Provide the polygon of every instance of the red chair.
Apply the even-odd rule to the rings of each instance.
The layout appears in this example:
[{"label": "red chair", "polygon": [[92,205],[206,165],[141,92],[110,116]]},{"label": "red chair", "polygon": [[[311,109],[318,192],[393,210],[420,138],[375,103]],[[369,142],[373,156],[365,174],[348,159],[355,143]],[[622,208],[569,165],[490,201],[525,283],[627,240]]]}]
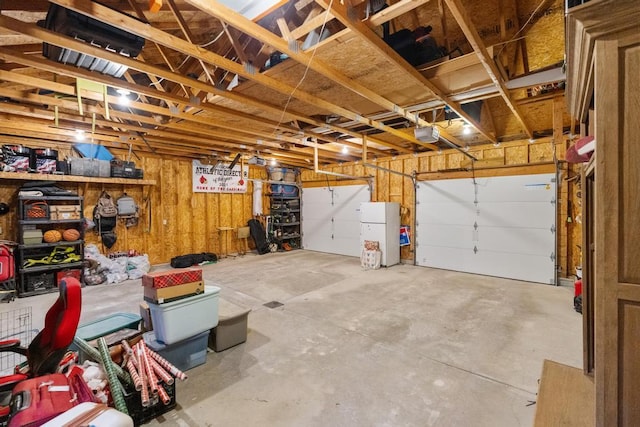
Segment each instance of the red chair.
[{"label": "red chair", "polygon": [[11,395],[11,391],[18,382],[28,378],[54,373],[73,340],[78,326],[81,310],[81,283],[73,277],[65,277],[58,283],[59,297],[46,314],[44,327],[31,342],[27,348],[21,346],[20,340],[15,339],[11,340],[0,341],[0,352],[13,352],[26,356],[29,370],[25,373],[18,373],[0,378],[0,424],[10,414],[8,405]]}]

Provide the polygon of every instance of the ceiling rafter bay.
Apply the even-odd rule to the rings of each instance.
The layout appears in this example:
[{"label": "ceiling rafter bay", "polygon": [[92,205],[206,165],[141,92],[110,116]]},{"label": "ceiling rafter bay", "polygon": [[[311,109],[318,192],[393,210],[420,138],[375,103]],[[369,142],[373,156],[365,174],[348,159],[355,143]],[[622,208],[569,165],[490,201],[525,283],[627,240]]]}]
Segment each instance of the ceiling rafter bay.
[{"label": "ceiling rafter bay", "polygon": [[[379,158],[445,148],[443,139],[460,146],[544,136],[553,128],[551,99],[563,93],[547,89],[547,84],[563,82],[559,67],[564,47],[563,0],[476,1],[468,0],[397,0],[375,13],[366,13],[367,1],[276,1],[264,10],[255,9],[258,0],[166,0],[158,13],[150,13],[146,0],[34,0],[2,2],[0,21],[0,120],[18,122],[23,117],[27,128],[1,123],[0,140],[49,141],[54,145],[74,142],[74,129],[90,130],[95,121],[94,137],[106,145],[188,158],[208,158],[214,151],[225,157],[240,152],[247,158],[257,154],[302,167],[313,167],[313,149],[317,142],[321,164],[360,160],[365,136],[369,155]],[[145,46],[133,59],[37,25],[52,4],[145,38]],[[457,54],[413,67],[382,38],[382,25],[386,22],[394,32],[431,24],[434,38],[449,48],[459,47]],[[42,55],[42,42],[128,67],[121,79],[47,59]],[[79,105],[76,79],[85,79],[107,87],[107,95],[81,90]],[[435,143],[420,141],[416,128],[436,126],[442,138]],[[128,106],[120,106],[116,88],[130,91]],[[474,125],[469,136],[462,131],[465,121]],[[565,115],[563,126],[569,126],[571,117]]]}]

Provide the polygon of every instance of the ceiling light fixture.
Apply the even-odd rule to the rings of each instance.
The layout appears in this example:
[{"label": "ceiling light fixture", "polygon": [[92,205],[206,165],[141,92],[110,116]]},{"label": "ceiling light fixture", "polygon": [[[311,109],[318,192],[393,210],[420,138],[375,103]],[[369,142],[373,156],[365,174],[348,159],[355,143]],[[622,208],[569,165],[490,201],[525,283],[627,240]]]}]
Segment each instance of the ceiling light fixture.
[{"label": "ceiling light fixture", "polygon": [[531,138],[527,141],[531,144],[533,144],[535,141],[535,139],[533,138]]},{"label": "ceiling light fixture", "polygon": [[276,166],[277,163],[275,159],[271,159],[270,164],[272,166]]},{"label": "ceiling light fixture", "polygon": [[119,98],[119,104],[123,106],[128,106],[130,103],[130,99],[127,97],[132,93],[128,90],[124,89],[116,89],[116,92],[120,95]]},{"label": "ceiling light fixture", "polygon": [[492,145],[497,148],[501,146],[501,143],[500,142],[496,142]]},{"label": "ceiling light fixture", "polygon": [[471,134],[471,125],[469,123],[465,122],[463,125],[463,133],[464,135],[468,135]]},{"label": "ceiling light fixture", "polygon": [[348,154],[349,150],[347,146],[345,144],[342,148],[342,150],[341,150],[343,154]]},{"label": "ceiling light fixture", "polygon": [[75,137],[77,141],[84,141],[85,139],[85,132],[82,130],[76,130],[76,134]]}]

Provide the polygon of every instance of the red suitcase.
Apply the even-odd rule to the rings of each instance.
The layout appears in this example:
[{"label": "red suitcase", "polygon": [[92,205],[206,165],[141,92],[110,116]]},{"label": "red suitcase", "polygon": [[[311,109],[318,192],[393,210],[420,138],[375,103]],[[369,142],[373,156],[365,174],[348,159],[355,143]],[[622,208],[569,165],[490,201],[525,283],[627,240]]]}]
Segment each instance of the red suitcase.
[{"label": "red suitcase", "polygon": [[86,384],[79,382],[75,379],[70,380],[63,374],[49,374],[20,382],[13,388],[11,402],[11,412],[8,427],[34,427],[39,426],[61,414],[85,400],[87,392]]}]

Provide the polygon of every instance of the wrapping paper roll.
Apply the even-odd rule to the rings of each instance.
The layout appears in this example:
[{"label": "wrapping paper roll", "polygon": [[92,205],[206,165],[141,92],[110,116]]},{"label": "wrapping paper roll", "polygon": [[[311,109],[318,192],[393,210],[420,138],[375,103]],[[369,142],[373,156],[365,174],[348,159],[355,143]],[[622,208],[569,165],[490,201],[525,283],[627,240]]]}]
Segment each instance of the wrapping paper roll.
[{"label": "wrapping paper roll", "polygon": [[169,404],[171,400],[169,396],[166,391],[162,385],[159,385],[158,389],[158,393],[160,398],[164,405],[168,405]]},{"label": "wrapping paper roll", "polygon": [[142,384],[141,395],[141,402],[143,407],[146,407],[150,405],[150,399],[148,387],[148,383],[146,373],[146,368],[144,365],[144,361],[142,357],[142,353],[143,351],[140,345],[138,345],[134,354],[134,359],[136,359],[138,364],[139,376],[140,374]]},{"label": "wrapping paper roll", "polygon": [[111,359],[108,347],[104,338],[98,338],[98,350],[101,357],[102,363],[106,373],[110,388],[110,392],[117,410],[125,414],[129,415],[128,411],[120,383],[119,382],[114,366],[115,366]]},{"label": "wrapping paper roll", "polygon": [[149,359],[150,359],[147,352],[147,347],[143,344],[141,344],[141,360],[144,365],[151,393],[156,394],[158,390],[157,378],[154,372],[153,368]]},{"label": "wrapping paper roll", "polygon": [[127,355],[131,356],[133,354],[133,350],[132,349],[126,340],[121,340],[121,343],[122,347]]},{"label": "wrapping paper roll", "polygon": [[[98,350],[93,347],[84,340],[76,336],[74,339],[74,343],[91,359],[99,363],[102,359],[100,354]],[[134,385],[130,375],[124,371],[121,367],[115,364],[112,364],[113,368],[115,371],[119,379],[129,386],[134,387]]]},{"label": "wrapping paper roll", "polygon": [[148,349],[149,356],[158,362],[163,368],[167,370],[175,377],[183,381],[187,379],[187,375],[181,371],[161,356],[152,350]]},{"label": "wrapping paper roll", "polygon": [[135,386],[136,391],[141,391],[142,387],[142,381],[139,375],[138,374],[133,362],[133,358],[131,357],[130,357],[127,362],[127,368],[131,376]]},{"label": "wrapping paper roll", "polygon": [[173,378],[170,374],[165,371],[165,369],[160,366],[157,361],[150,357],[148,358],[152,365],[153,369],[156,374],[162,381],[168,385],[172,385],[174,383],[174,379]]}]

